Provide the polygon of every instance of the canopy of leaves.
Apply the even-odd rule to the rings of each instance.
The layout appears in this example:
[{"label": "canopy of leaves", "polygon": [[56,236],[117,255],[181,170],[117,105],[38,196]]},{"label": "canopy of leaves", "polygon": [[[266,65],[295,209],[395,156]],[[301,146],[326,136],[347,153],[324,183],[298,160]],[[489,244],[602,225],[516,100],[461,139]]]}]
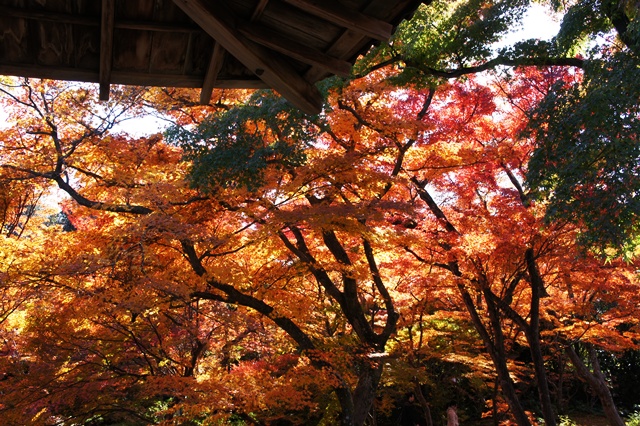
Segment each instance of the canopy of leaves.
[{"label": "canopy of leaves", "polygon": [[434,1],[428,6],[420,7],[412,19],[404,22],[400,25],[391,43],[379,47],[356,65],[356,74],[364,73],[367,69],[382,61],[398,61],[402,72],[392,77],[398,84],[427,85],[432,84],[434,75],[439,78],[448,71],[476,65],[495,56],[495,50],[492,45],[500,40],[520,19],[528,2],[524,0],[511,1],[460,0],[462,1]]},{"label": "canopy of leaves", "polygon": [[[629,128],[620,133],[621,120],[632,124],[638,99],[636,74],[640,50],[638,46],[640,22],[637,2],[622,0],[578,0],[574,1],[542,1],[552,6],[561,18],[560,32],[549,41],[525,40],[497,50],[493,45],[516,24],[529,2],[486,2],[480,1],[434,2],[427,7],[420,8],[413,19],[401,25],[392,43],[381,46],[360,63],[355,72],[360,75],[383,64],[395,64],[401,73],[390,77],[396,84],[429,87],[438,85],[443,79],[459,77],[506,66],[569,66],[583,68],[586,73],[583,85],[577,85],[575,91],[557,90],[549,97],[555,97],[557,108],[550,107],[550,99],[538,113],[536,125],[543,125],[537,134],[540,150],[530,166],[530,187],[535,189],[540,197],[550,196],[549,216],[561,217],[587,228],[581,240],[587,247],[602,252],[606,247],[612,255],[631,255],[638,236],[635,217],[637,192],[632,164],[636,161],[634,148],[627,144],[625,150],[610,144],[607,163],[599,174],[592,155],[583,155],[587,150],[601,154],[604,140],[617,141],[634,137],[635,128]],[[590,127],[601,133],[591,148],[584,148],[589,137],[586,133],[575,139],[573,133],[553,128],[557,125],[567,127],[569,122],[580,132]],[[587,195],[587,187],[599,191],[599,195]],[[549,136],[555,135],[553,141],[545,139],[547,130]],[[586,196],[596,198],[587,202]],[[588,115],[590,109],[596,113]]]},{"label": "canopy of leaves", "polygon": [[167,130],[168,141],[182,147],[187,160],[191,162],[191,180],[193,185],[209,193],[216,192],[219,188],[242,187],[252,191],[264,184],[265,172],[269,166],[278,170],[292,169],[303,164],[306,158],[304,150],[314,139],[317,134],[317,130],[300,111],[293,107],[282,98],[272,93],[258,92],[248,102],[207,118],[192,128],[181,126],[175,126]]},{"label": "canopy of leaves", "polygon": [[568,85],[559,83],[540,105],[531,124],[539,145],[531,160],[528,176],[530,186],[549,196],[550,206],[548,213],[552,218],[567,218],[585,225],[586,229],[582,237],[584,242],[601,250],[614,247],[617,253],[632,253],[640,235],[640,145],[638,138],[640,131],[640,69],[636,60],[622,52],[604,61],[592,61],[585,71],[583,81]]},{"label": "canopy of leaves", "polygon": [[[558,84],[537,109],[531,127],[539,145],[531,160],[528,178],[530,187],[550,203],[547,217],[572,221],[585,227],[580,239],[584,245],[608,256],[633,256],[640,240],[638,217],[640,210],[638,169],[640,150],[638,143],[640,86],[638,82],[640,62],[638,43],[638,3],[621,0],[586,0],[572,3],[566,10],[560,31],[554,40],[559,52],[571,54],[582,51],[592,56],[585,64],[582,81],[568,85]],[[597,43],[585,52],[586,42]],[[610,41],[613,37],[612,30],[618,38]]]}]

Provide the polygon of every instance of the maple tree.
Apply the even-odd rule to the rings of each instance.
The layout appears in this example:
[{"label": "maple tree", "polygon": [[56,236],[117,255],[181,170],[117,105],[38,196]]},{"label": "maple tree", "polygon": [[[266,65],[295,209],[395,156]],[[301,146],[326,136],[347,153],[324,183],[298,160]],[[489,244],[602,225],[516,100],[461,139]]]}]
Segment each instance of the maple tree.
[{"label": "maple tree", "polygon": [[[543,208],[533,208],[516,176],[523,176],[527,157],[532,150],[531,141],[520,143],[518,124],[526,123],[525,117],[516,115],[511,123],[505,119],[505,128],[496,127],[490,118],[498,112],[493,100],[495,95],[479,85],[471,89],[457,85],[450,88],[451,92],[442,95],[451,118],[447,120],[445,109],[436,107],[442,121],[429,122],[426,118],[436,94],[435,90],[398,92],[391,86],[385,92],[385,78],[372,77],[352,92],[341,91],[332,110],[337,114],[329,117],[331,141],[322,146],[322,156],[329,155],[331,143],[337,143],[341,158],[331,157],[331,179],[338,183],[321,181],[323,194],[339,193],[326,199],[322,212],[323,221],[330,217],[334,222],[322,222],[323,226],[341,226],[347,219],[344,215],[354,216],[361,226],[376,222],[359,211],[345,210],[341,202],[367,202],[369,208],[383,200],[395,203],[384,210],[387,215],[392,214],[391,223],[409,229],[423,229],[414,218],[417,200],[422,200],[448,233],[460,233],[423,186],[427,181],[446,194],[454,194],[456,218],[471,228],[471,238],[459,247],[435,237],[436,251],[445,251],[445,260],[434,259],[434,246],[428,245],[431,261],[404,243],[395,242],[422,262],[448,270],[456,277],[470,280],[471,288],[458,284],[457,288],[498,369],[502,388],[507,393],[513,414],[520,415],[519,424],[528,424],[527,416],[519,406],[509,370],[504,332],[505,322],[513,322],[525,335],[534,357],[541,399],[549,424],[554,421],[540,341],[540,302],[547,291],[540,270],[541,266],[555,269],[554,260],[546,260],[560,250],[565,256],[576,230],[562,226],[541,235]],[[528,90],[514,107],[514,111],[527,111],[522,102],[533,104],[559,75],[552,73],[531,76],[513,90]],[[195,140],[209,143],[207,154],[195,159],[202,160],[228,148],[226,136],[217,131],[210,133],[206,124]],[[494,290],[486,275],[483,259],[495,260],[505,275],[497,282],[502,290]],[[313,272],[317,266],[316,259],[301,256],[299,251],[308,247],[303,229],[296,229],[293,234],[300,247],[289,245],[290,250],[302,260],[308,259]],[[490,322],[486,323],[480,316],[470,292],[479,292],[490,313]],[[365,171],[349,180],[335,177],[336,172],[352,174],[362,156],[366,156]],[[478,221],[484,214],[487,218],[479,223],[495,223],[498,234],[493,238],[484,226],[478,231]],[[447,101],[455,95],[472,101],[456,110]],[[217,163],[204,180],[204,186],[213,181],[222,186],[226,180],[217,180]],[[308,196],[304,219],[308,220],[319,199]],[[513,187],[510,191],[502,187],[497,179],[500,173],[505,173]],[[360,188],[363,180],[374,187],[373,196]],[[395,192],[403,180],[412,195]],[[504,204],[504,217],[501,221],[496,207],[489,208],[489,201],[492,206]],[[469,263],[471,278],[462,270],[462,259]],[[528,296],[518,285],[527,281],[531,292]],[[203,181],[200,169],[196,166],[195,185]],[[323,230],[323,238],[328,247],[337,241],[325,236],[327,231]],[[518,305],[511,307],[515,292],[520,294]],[[236,189],[242,180],[233,179],[228,185]],[[519,252],[520,261],[504,261]],[[624,318],[633,318],[633,302]],[[190,131],[183,139],[187,145],[192,142]],[[344,157],[350,166],[344,170],[340,167]],[[628,278],[633,282],[633,269],[627,269]],[[487,252],[487,246],[495,246],[498,252]],[[634,347],[633,338],[628,338],[627,347]],[[280,168],[280,183],[287,179]],[[364,180],[372,174],[377,178],[372,182]],[[515,231],[527,223],[522,235]],[[460,259],[450,256],[461,249]],[[613,322],[609,332],[618,334]],[[298,124],[299,128],[307,128],[311,123]],[[358,197],[353,201],[347,196],[352,193]],[[291,230],[288,221],[280,225]],[[312,188],[308,177],[305,188]],[[343,263],[352,262],[345,255]],[[432,143],[433,151],[424,148]],[[357,336],[366,342],[364,333]],[[308,233],[311,224],[304,223]],[[472,146],[468,141],[473,140],[478,146]],[[343,196],[343,187],[350,191]],[[217,146],[218,139],[226,142]],[[565,293],[562,288],[556,297]]]},{"label": "maple tree", "polygon": [[[156,136],[134,139],[121,134],[93,131],[70,109],[61,118],[47,101],[79,98],[62,94],[75,90],[57,82],[25,83],[12,97],[23,101],[19,118],[35,122],[39,110],[50,110],[37,127],[15,126],[7,134],[3,178],[8,182],[48,182],[69,193],[64,209],[68,233],[41,214],[39,224],[31,220],[22,235],[7,235],[2,245],[17,258],[3,273],[3,289],[26,291],[5,322],[3,412],[16,422],[55,420],[142,423],[235,417],[257,423],[285,417],[309,420],[339,415],[344,424],[364,424],[380,388],[390,392],[378,409],[391,414],[403,391],[422,392],[425,360],[446,356],[431,348],[454,318],[477,328],[507,395],[512,366],[508,353],[522,331],[530,347],[547,334],[602,347],[601,336],[621,336],[616,346],[633,348],[633,300],[597,317],[602,324],[594,329],[593,296],[582,298],[586,311],[578,318],[560,278],[545,284],[545,292],[555,291],[553,308],[537,309],[536,280],[570,270],[572,295],[593,291],[598,265],[571,255],[572,233],[564,225],[541,233],[543,208],[528,200],[519,182],[531,145],[516,136],[524,121],[511,110],[498,125],[492,119],[499,112],[494,98],[508,87],[468,82],[424,90],[395,88],[383,71],[332,91],[331,113],[322,119],[296,116],[279,97],[257,97],[262,106],[281,109],[274,122],[263,121],[259,106],[251,103],[217,113],[244,117],[243,130],[256,141],[281,144],[250,151],[261,161],[246,161],[254,168],[233,170],[220,165],[187,181],[188,164],[179,148]],[[462,352],[450,360],[471,369],[471,376],[491,383],[492,367],[470,368],[488,362],[470,334],[452,347]],[[187,143],[206,140],[218,149],[208,124],[179,113],[183,129],[173,136]],[[515,79],[508,93],[536,92],[548,79],[535,73]],[[632,295],[634,280],[599,280],[604,297],[610,285]],[[558,325],[537,331],[535,312]],[[230,138],[220,148],[225,150],[241,149],[246,141]],[[304,135],[286,133],[292,119]],[[626,277],[626,265],[617,265],[613,276]],[[576,279],[575,268],[584,263],[584,277]],[[614,326],[627,323],[626,338]],[[88,95],[80,116],[91,109]],[[524,94],[517,95],[521,102],[534,102]],[[185,151],[197,165],[196,151]]]},{"label": "maple tree", "polygon": [[[637,86],[638,52],[638,4],[625,0],[578,0],[564,1],[546,0],[542,2],[469,0],[464,2],[434,2],[417,10],[417,16],[400,26],[392,43],[381,45],[355,70],[360,76],[382,65],[397,64],[403,69],[397,81],[427,84],[441,78],[457,78],[503,67],[532,66],[562,66],[577,69],[584,77],[568,86],[560,84],[547,94],[545,101],[540,103],[531,130],[538,133],[536,151],[528,169],[527,184],[536,191],[531,194],[549,203],[547,217],[568,220],[582,227],[580,238],[583,245],[604,255],[633,257],[638,243],[638,204],[637,102],[640,92]],[[510,27],[515,26],[531,3],[543,3],[560,21],[560,30],[548,40],[530,39],[499,47],[495,45]]]}]

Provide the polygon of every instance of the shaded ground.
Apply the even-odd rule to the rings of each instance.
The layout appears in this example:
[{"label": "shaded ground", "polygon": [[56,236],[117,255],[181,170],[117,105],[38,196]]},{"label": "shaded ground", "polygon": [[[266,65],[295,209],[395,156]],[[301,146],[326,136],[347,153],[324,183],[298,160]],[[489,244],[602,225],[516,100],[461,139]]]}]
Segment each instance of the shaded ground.
[{"label": "shaded ground", "polygon": [[608,426],[609,424],[604,416],[595,415],[591,414],[572,414],[568,417],[573,421],[574,421],[576,426]]},{"label": "shaded ground", "polygon": [[[609,424],[604,416],[594,414],[582,413],[573,413],[566,416],[562,416],[561,420],[558,424],[561,426],[608,426]],[[486,419],[480,422],[464,423],[464,426],[494,426],[494,423],[492,419]],[[500,423],[500,426],[507,426],[507,423]]]}]

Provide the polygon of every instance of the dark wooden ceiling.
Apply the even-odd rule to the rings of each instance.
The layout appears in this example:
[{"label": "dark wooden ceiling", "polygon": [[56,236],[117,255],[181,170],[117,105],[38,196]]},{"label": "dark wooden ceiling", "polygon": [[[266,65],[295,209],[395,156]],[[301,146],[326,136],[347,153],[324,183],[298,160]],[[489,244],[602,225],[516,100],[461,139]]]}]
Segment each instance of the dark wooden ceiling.
[{"label": "dark wooden ceiling", "polygon": [[374,43],[388,39],[401,20],[414,12],[422,1],[406,0],[0,0],[0,74],[7,75],[100,83],[100,99],[108,99],[110,84],[201,88],[201,102],[208,104],[213,88],[273,88],[303,111],[315,113],[321,109],[322,98],[313,84],[330,75],[347,75],[354,60]]}]

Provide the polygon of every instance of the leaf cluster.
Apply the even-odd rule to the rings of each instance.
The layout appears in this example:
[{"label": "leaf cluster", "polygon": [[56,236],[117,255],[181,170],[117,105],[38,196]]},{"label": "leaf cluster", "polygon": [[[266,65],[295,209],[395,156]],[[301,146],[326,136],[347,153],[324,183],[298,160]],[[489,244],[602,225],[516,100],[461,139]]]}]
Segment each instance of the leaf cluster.
[{"label": "leaf cluster", "polygon": [[[382,46],[373,52],[356,66],[356,75],[361,67],[368,67],[379,58],[401,58],[405,65],[416,64],[433,69],[442,70],[473,65],[489,59],[495,55],[492,44],[497,42],[513,27],[524,12],[527,0],[507,1],[465,0],[452,2],[446,1],[435,1],[428,5],[419,8],[412,19],[404,22],[400,25],[391,43],[387,46]],[[417,71],[414,66],[401,66],[402,72],[393,80],[400,84],[419,84],[428,86],[431,79]]]},{"label": "leaf cluster", "polygon": [[576,3],[567,8],[564,14],[560,29],[554,40],[560,52],[571,55],[578,53],[586,46],[586,42],[593,40],[599,35],[603,34],[611,30],[611,23],[602,12],[602,1],[598,0],[583,0]]},{"label": "leaf cluster", "polygon": [[245,188],[250,191],[254,191],[264,184],[267,171],[272,170],[279,172],[290,170],[305,163],[306,159],[304,148],[313,142],[317,133],[317,127],[301,112],[289,104],[286,100],[271,92],[258,92],[245,104],[239,105],[221,113],[210,116],[192,128],[173,126],[167,130],[166,135],[168,141],[183,148],[185,159],[191,162],[190,179],[192,186],[206,193],[214,193],[221,188]]},{"label": "leaf cluster", "polygon": [[636,61],[623,51],[605,60],[591,62],[585,70],[584,80],[568,85],[559,82],[539,106],[530,127],[539,144],[529,164],[528,185],[550,201],[548,216],[553,219],[566,219],[586,226],[582,241],[602,252],[613,247],[617,253],[630,253],[638,243],[640,210],[640,145],[637,140],[640,129],[640,70]]}]

